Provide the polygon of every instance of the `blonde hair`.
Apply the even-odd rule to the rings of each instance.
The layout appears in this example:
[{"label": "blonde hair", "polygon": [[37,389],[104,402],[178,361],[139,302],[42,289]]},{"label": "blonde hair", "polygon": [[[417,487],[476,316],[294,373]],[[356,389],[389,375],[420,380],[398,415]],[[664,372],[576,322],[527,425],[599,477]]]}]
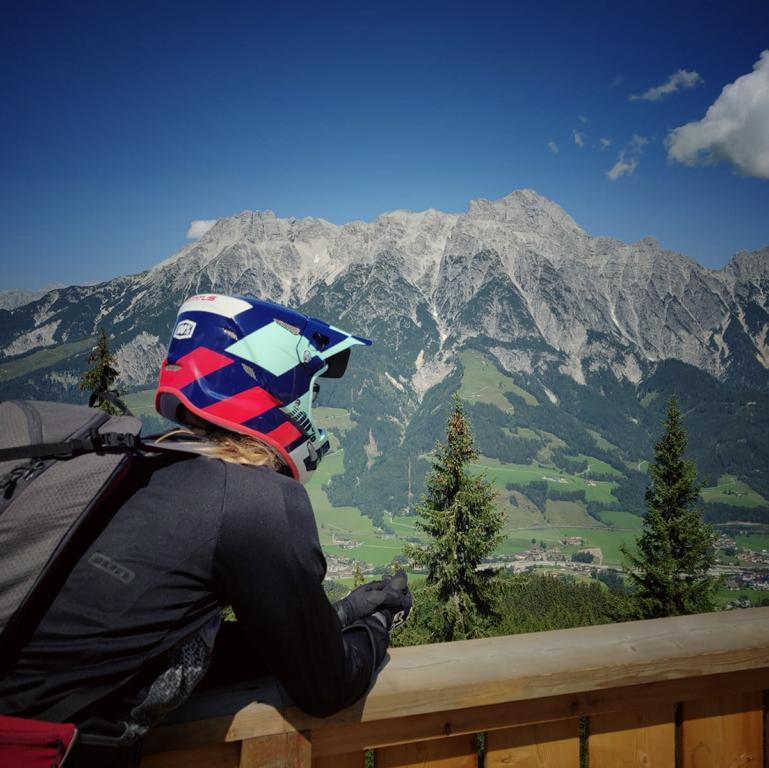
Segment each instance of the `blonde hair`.
[{"label": "blonde hair", "polygon": [[[235,464],[259,466],[267,466],[277,471],[285,470],[285,464],[275,449],[254,437],[221,430],[212,430],[205,433],[208,442],[202,442],[196,445],[196,451],[205,456]],[[199,433],[186,429],[176,429],[161,436],[158,441],[174,436],[182,434],[199,437]]]},{"label": "blonde hair", "polygon": [[268,466],[277,471],[281,470],[286,466],[275,449],[255,438],[243,435],[214,433],[209,435],[211,441],[207,453],[216,458],[230,463],[246,465]]}]

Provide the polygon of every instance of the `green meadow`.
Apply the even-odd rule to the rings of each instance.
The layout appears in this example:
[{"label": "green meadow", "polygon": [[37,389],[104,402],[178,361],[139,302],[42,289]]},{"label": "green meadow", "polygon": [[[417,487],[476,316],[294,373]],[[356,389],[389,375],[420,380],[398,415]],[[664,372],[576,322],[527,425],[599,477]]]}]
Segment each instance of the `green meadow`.
[{"label": "green meadow", "polygon": [[40,350],[21,358],[0,365],[0,381],[10,380],[31,373],[36,370],[48,367],[93,348],[94,338],[88,338],[79,341],[63,344],[59,344],[55,347]]},{"label": "green meadow", "polygon": [[592,436],[597,446],[603,450],[607,451],[620,452],[617,446],[610,442],[598,432],[587,428],[587,432]]},{"label": "green meadow", "polygon": [[460,357],[464,370],[461,387],[459,391],[460,397],[470,403],[482,402],[493,405],[508,413],[512,413],[514,409],[509,400],[505,397],[505,393],[514,394],[521,398],[529,405],[535,406],[539,404],[534,396],[514,383],[511,378],[502,374],[492,362],[484,355],[477,351],[469,350],[461,353]]},{"label": "green meadow", "polygon": [[618,511],[603,511],[599,513],[600,520],[613,528],[623,530],[640,531],[642,524],[642,519],[637,515],[628,512]]},{"label": "green meadow", "polygon": [[558,491],[585,491],[586,500],[608,504],[617,502],[611,491],[618,485],[612,481],[593,481],[590,485],[589,478],[569,474],[558,468],[537,463],[527,465],[513,464],[501,464],[497,459],[481,456],[478,462],[471,465],[471,471],[477,473],[484,472],[500,491],[505,492],[507,483],[526,485],[533,482],[546,482],[550,490]]},{"label": "green meadow", "polygon": [[769,551],[769,535],[761,534],[747,533],[747,534],[735,536],[735,539],[737,546],[759,552],[763,550]]},{"label": "green meadow", "polygon": [[581,454],[571,455],[566,457],[575,461],[587,461],[588,467],[585,474],[589,476],[591,474],[615,476],[616,477],[623,477],[622,472],[605,462],[589,455]]},{"label": "green meadow", "polygon": [[151,389],[138,391],[120,397],[132,413],[139,418],[150,416],[155,417],[159,417],[154,407],[154,398],[155,390]]},{"label": "green meadow", "polygon": [[719,479],[719,485],[702,489],[701,496],[705,502],[719,502],[733,506],[751,508],[759,506],[769,506],[769,502],[745,483],[731,475],[722,475]]},{"label": "green meadow", "polygon": [[[543,528],[517,529],[508,533],[507,537],[497,550],[497,554],[516,554],[532,548],[532,538],[538,543],[545,542],[548,546],[557,545],[566,556],[583,549],[601,549],[601,564],[605,565],[622,566],[623,558],[620,547],[623,543],[633,552],[636,533],[629,530],[619,530],[610,528],[552,527]],[[562,545],[561,542],[568,537],[581,537],[583,541],[582,545]]]}]

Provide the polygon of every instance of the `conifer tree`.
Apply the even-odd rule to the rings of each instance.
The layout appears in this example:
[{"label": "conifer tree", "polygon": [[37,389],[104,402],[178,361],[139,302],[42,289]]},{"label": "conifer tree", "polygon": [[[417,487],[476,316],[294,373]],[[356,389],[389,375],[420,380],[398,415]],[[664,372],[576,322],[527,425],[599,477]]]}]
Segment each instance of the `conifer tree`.
[{"label": "conifer tree", "polygon": [[663,435],[655,447],[655,459],[650,467],[651,481],[645,496],[647,511],[640,536],[637,540],[637,554],[631,554],[623,545],[622,550],[630,564],[629,577],[634,589],[634,598],[642,616],[649,618],[709,611],[714,608],[713,599],[718,580],[708,574],[715,561],[713,530],[703,520],[695,505],[699,498],[695,464],[683,458],[687,440],[676,398],[669,401]]},{"label": "conifer tree", "polygon": [[[96,345],[88,357],[89,369],[81,376],[80,389],[91,392],[107,392],[117,395],[117,391],[111,389],[119,374],[118,370],[114,366],[116,359],[114,354],[110,351],[108,337],[104,329],[100,327]],[[107,400],[103,398],[97,402],[97,407],[111,414],[117,414],[121,411]]]},{"label": "conifer tree", "polygon": [[455,394],[447,423],[447,442],[436,444],[432,469],[426,479],[426,492],[417,510],[422,519],[415,524],[430,536],[430,543],[424,547],[407,545],[405,552],[416,564],[427,568],[427,583],[436,597],[435,612],[430,619],[432,641],[447,641],[483,635],[492,609],[493,600],[488,574],[477,570],[484,557],[490,555],[502,538],[503,514],[495,508],[493,487],[485,477],[470,475],[467,465],[477,457],[471,425],[463,409],[461,399]]}]

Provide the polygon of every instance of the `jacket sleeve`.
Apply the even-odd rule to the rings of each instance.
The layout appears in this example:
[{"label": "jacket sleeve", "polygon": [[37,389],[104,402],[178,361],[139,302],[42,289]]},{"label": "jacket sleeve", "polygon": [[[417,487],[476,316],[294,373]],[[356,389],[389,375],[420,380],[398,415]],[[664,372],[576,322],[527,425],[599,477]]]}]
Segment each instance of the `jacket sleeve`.
[{"label": "jacket sleeve", "polygon": [[327,566],[319,543],[314,515],[304,488],[296,481],[280,476],[268,469],[227,465],[227,484],[221,528],[214,556],[214,575],[222,601],[232,605],[250,649],[285,688],[296,705],[311,715],[326,716],[352,704],[365,692],[387,648],[388,632],[372,617],[343,631],[335,611],[321,586]]}]

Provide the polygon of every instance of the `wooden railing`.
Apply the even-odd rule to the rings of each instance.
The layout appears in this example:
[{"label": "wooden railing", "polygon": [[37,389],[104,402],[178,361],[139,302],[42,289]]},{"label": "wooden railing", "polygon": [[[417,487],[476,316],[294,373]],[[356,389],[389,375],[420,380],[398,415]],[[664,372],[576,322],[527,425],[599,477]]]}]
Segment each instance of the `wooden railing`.
[{"label": "wooden railing", "polygon": [[765,767],[765,690],[769,688],[769,607],[399,649],[393,649],[370,692],[358,704],[327,719],[311,718],[281,698],[277,685],[262,682],[194,697],[170,724],[159,727],[148,738],[142,768],[241,768],[285,766],[308,768],[362,768],[366,749],[376,749],[376,767],[417,766],[460,768],[479,765],[477,733],[485,733],[485,768],[503,766],[560,768],[588,763],[589,768],[622,768],[626,766],[698,768]]}]

